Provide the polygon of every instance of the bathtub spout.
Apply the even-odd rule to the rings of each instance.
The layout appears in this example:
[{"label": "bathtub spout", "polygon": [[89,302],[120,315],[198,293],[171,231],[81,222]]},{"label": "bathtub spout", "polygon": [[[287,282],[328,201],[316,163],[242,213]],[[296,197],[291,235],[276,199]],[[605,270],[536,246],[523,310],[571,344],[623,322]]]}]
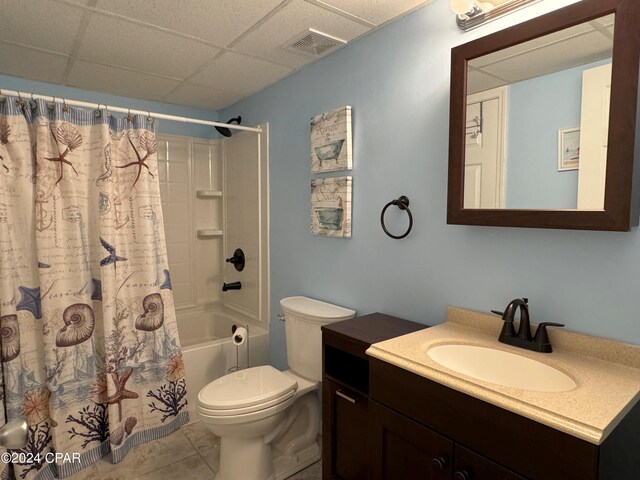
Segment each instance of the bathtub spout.
[{"label": "bathtub spout", "polygon": [[222,291],[225,292],[229,290],[239,290],[243,287],[240,281],[236,282],[228,283],[224,282],[222,287]]}]

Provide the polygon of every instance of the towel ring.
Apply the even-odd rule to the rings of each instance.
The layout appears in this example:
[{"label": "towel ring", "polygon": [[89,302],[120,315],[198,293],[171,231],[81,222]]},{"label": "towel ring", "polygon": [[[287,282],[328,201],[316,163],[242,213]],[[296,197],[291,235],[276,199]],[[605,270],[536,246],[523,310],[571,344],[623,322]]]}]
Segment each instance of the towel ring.
[{"label": "towel ring", "polygon": [[[383,231],[390,237],[394,239],[402,239],[408,236],[412,229],[413,225],[413,219],[412,214],[409,208],[409,198],[403,195],[396,199],[386,204],[381,213],[380,220]],[[408,228],[404,234],[400,235],[394,235],[388,231],[385,225],[384,218],[387,208],[392,205],[396,205],[400,210],[405,210],[409,217],[409,224]]]}]

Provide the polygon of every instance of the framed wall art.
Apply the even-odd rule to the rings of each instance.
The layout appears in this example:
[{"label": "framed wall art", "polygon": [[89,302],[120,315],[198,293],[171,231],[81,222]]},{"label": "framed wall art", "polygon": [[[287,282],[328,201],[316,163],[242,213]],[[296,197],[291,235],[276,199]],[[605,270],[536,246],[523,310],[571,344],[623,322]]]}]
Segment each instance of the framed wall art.
[{"label": "framed wall art", "polygon": [[322,236],[345,238],[351,238],[352,178],[350,176],[315,179],[311,180],[311,234]]},{"label": "framed wall art", "polygon": [[353,169],[351,106],[345,106],[311,118],[310,134],[311,138],[311,172],[316,173],[349,170]]}]

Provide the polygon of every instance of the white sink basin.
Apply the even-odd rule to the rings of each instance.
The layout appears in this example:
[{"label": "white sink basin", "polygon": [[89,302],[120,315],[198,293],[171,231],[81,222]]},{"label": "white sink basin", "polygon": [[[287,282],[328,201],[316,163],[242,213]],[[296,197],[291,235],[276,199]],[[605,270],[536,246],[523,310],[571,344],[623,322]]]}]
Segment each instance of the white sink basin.
[{"label": "white sink basin", "polygon": [[546,364],[521,356],[507,352],[490,348],[458,344],[448,344],[432,347],[427,352],[428,356],[438,364],[462,374],[481,380],[503,386],[533,391],[548,392],[562,392],[574,389],[577,385],[574,380],[564,373]]}]

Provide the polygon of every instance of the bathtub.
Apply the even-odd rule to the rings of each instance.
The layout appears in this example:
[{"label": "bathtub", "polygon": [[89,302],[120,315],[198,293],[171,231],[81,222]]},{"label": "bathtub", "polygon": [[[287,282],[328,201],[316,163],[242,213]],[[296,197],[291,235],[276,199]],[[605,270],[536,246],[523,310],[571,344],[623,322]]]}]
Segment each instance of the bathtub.
[{"label": "bathtub", "polygon": [[[240,314],[229,310],[195,311],[191,310],[177,311],[177,321],[185,366],[188,405],[191,421],[197,420],[195,413],[198,392],[211,381],[226,374],[238,364],[240,368],[269,364],[269,335],[266,329],[250,323]],[[242,326],[248,329],[249,337],[243,346],[237,347],[232,343],[232,325]]]}]

